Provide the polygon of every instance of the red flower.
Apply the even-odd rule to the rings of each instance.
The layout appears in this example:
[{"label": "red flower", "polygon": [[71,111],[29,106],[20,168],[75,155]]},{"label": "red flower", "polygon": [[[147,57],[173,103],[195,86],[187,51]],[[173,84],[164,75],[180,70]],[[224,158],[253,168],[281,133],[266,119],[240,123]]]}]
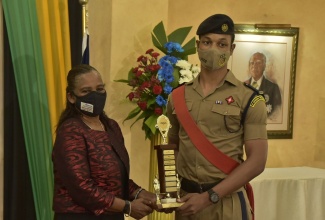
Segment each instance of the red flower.
[{"label": "red flower", "polygon": [[136,72],[136,77],[140,77],[143,73],[143,71],[139,70]]},{"label": "red flower", "polygon": [[142,90],[143,90],[150,87],[151,85],[150,81],[145,81],[145,83],[144,81],[140,87]]},{"label": "red flower", "polygon": [[135,73],[137,73],[138,69],[138,67],[134,67],[136,68],[133,68],[132,72]]},{"label": "red flower", "polygon": [[148,70],[152,72],[157,71],[160,69],[160,65],[158,64],[154,64],[156,65],[152,65],[148,66]]},{"label": "red flower", "polygon": [[140,95],[138,91],[134,92],[134,98],[140,98]]},{"label": "red flower", "polygon": [[155,77],[157,76],[152,76],[151,79],[152,84],[160,84],[160,81]]},{"label": "red flower", "polygon": [[155,50],[151,49],[148,49],[146,52],[146,54],[150,54]]},{"label": "red flower", "polygon": [[157,58],[160,54],[156,52],[155,52],[151,54],[152,57]]},{"label": "red flower", "polygon": [[154,111],[154,113],[158,115],[162,115],[163,111],[161,107],[156,107]]},{"label": "red flower", "polygon": [[[138,62],[142,62],[144,64],[142,65],[147,65],[148,58],[145,56],[140,56],[138,59]],[[139,60],[140,57],[142,59]]]},{"label": "red flower", "polygon": [[155,71],[157,71],[162,67],[158,64],[154,65],[153,66]]},{"label": "red flower", "polygon": [[150,65],[146,67],[146,70],[152,72],[154,68],[153,69],[152,65]]},{"label": "red flower", "polygon": [[159,85],[155,85],[153,88],[153,93],[157,95],[161,94],[162,90],[163,90],[161,86]]},{"label": "red flower", "polygon": [[137,103],[141,110],[143,110],[143,111],[147,109],[147,102],[143,101],[140,101]]},{"label": "red flower", "polygon": [[135,96],[133,92],[129,93],[128,97],[130,101],[132,101],[134,97]]},{"label": "red flower", "polygon": [[141,56],[137,58],[137,62],[140,62],[144,57],[142,54]]}]

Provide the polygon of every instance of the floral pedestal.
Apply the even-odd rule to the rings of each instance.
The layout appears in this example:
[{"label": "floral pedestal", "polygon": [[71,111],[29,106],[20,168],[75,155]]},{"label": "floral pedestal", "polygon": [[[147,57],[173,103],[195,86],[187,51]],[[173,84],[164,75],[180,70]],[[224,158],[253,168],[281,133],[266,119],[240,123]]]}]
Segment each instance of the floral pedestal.
[{"label": "floral pedestal", "polygon": [[[158,165],[156,151],[154,150],[154,146],[162,143],[162,138],[160,134],[159,133],[155,135],[154,135],[152,139],[151,140],[150,162],[149,179],[149,190],[152,192],[154,192],[153,181],[155,177],[158,173]],[[174,220],[175,216],[174,213],[167,214],[162,212],[158,212],[154,211],[153,213],[148,216],[148,220]]]}]

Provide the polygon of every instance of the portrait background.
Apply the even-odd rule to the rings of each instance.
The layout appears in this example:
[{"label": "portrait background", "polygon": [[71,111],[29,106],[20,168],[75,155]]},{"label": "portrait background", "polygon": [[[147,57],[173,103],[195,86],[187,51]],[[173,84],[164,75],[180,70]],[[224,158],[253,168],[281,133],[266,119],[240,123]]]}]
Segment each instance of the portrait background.
[{"label": "portrait background", "polygon": [[[247,30],[256,31],[256,33],[242,33],[245,29],[245,25],[237,25],[237,29],[242,31],[236,34],[235,40],[236,48],[228,64],[228,68],[232,70],[238,79],[244,82],[250,78],[251,76],[249,72],[249,61],[251,56],[256,52],[263,53],[266,57],[266,66],[264,72],[264,77],[278,85],[280,90],[282,104],[280,110],[276,114],[268,117],[267,126],[269,138],[292,138],[292,132],[294,97],[296,61],[298,30],[297,28],[281,29],[272,28],[263,30],[259,29],[255,29],[253,25],[247,25]],[[288,34],[289,31],[293,36],[279,36],[281,35]],[[268,94],[265,93],[265,98],[268,99]],[[267,108],[271,108],[274,106],[267,106]]]}]

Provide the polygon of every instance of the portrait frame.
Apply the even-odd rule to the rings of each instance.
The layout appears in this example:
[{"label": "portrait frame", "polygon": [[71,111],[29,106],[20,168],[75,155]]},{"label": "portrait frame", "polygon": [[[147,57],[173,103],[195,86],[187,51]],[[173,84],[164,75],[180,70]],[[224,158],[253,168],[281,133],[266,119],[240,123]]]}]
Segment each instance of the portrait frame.
[{"label": "portrait frame", "polygon": [[293,122],[294,102],[295,80],[297,59],[298,45],[299,28],[288,25],[249,24],[235,24],[235,41],[236,47],[229,61],[228,66],[238,79],[249,84],[252,80],[253,73],[251,66],[254,62],[252,60],[253,55],[257,53],[263,53],[266,60],[265,69],[263,73],[263,77],[266,81],[270,81],[277,86],[281,96],[274,95],[274,97],[280,97],[278,100],[279,105],[272,104],[272,97],[269,96],[270,89],[266,89],[262,92],[265,98],[268,113],[267,124],[268,139],[292,139],[293,135]]}]

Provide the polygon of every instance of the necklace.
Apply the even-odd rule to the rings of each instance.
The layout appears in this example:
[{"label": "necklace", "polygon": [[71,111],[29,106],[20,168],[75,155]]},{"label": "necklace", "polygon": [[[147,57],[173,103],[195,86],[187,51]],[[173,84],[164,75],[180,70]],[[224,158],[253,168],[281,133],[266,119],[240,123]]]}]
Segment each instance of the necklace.
[{"label": "necklace", "polygon": [[[83,117],[81,117],[82,121],[91,129],[93,130],[97,130],[99,129],[95,129],[91,126],[89,125],[91,124],[95,124],[96,125],[97,124],[98,126],[98,123],[94,123],[90,121]],[[100,131],[105,131],[105,130],[104,126],[100,120],[98,120],[99,124],[101,128]]]}]

